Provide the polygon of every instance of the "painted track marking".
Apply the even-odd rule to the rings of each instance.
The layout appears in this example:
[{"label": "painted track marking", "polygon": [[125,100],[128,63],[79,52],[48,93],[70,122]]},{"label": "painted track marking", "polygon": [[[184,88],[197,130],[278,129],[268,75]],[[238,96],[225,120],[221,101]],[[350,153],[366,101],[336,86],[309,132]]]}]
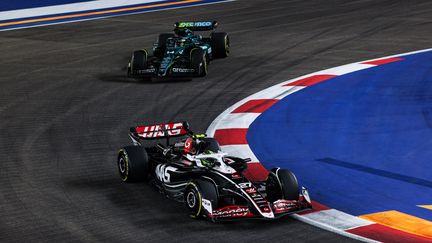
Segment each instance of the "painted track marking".
[{"label": "painted track marking", "polygon": [[[207,134],[212,136],[221,134],[220,129],[226,129],[221,133],[225,136],[235,136],[237,131],[230,132],[230,128],[239,128],[248,129],[254,120],[263,112],[270,107],[264,104],[270,101],[274,104],[284,97],[311,85],[326,81],[338,76],[386,64],[403,60],[400,56],[414,54],[431,51],[432,49],[428,49],[419,51],[359,62],[328,69],[310,74],[275,85],[260,92],[254,94],[238,102],[221,113],[212,123],[207,130]],[[394,240],[398,238],[411,241],[425,242],[429,242],[430,238],[423,237],[411,234],[383,225],[377,224],[371,220],[362,219],[339,211],[334,209],[325,209],[325,207],[310,213],[293,215],[300,220],[314,225],[355,239],[366,241],[385,241]],[[239,156],[246,154],[255,157],[247,144],[240,147],[237,145],[225,145],[224,148],[229,148],[229,152]],[[255,179],[267,174],[267,170],[263,167],[255,171]],[[253,111],[257,116],[242,116],[238,114],[249,114]],[[287,92],[286,87],[290,87],[292,92]],[[254,164],[258,164],[258,160],[254,160]],[[333,222],[336,218],[338,223]],[[221,138],[226,141],[230,139]]]}]

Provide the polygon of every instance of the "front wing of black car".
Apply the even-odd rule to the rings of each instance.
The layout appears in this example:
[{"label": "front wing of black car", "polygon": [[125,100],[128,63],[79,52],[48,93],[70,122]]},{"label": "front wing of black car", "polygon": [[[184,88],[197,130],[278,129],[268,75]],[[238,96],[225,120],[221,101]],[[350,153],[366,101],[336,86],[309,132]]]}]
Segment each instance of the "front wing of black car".
[{"label": "front wing of black car", "polygon": [[213,209],[209,200],[202,198],[202,204],[204,211],[204,216],[208,218],[214,222],[220,221],[224,221],[242,219],[263,219],[270,220],[275,219],[291,214],[311,210],[312,208],[311,202],[306,188],[302,187],[302,192],[298,200],[290,200],[280,199],[276,201],[272,202],[266,202],[267,207],[262,207],[258,209],[256,204],[252,201],[249,202],[249,205],[232,205],[221,207],[222,208]]}]

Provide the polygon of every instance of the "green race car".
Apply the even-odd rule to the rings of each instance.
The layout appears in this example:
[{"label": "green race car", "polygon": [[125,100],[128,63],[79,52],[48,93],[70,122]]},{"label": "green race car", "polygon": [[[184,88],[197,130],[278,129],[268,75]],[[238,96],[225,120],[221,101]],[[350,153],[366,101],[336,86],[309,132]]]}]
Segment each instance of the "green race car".
[{"label": "green race car", "polygon": [[[228,56],[230,51],[229,35],[224,32],[215,32],[217,25],[217,21],[201,21],[199,22],[179,22],[175,23],[174,33],[163,33],[159,35],[156,43],[154,43],[152,55],[150,55],[148,51],[144,49],[134,51],[131,59],[128,64],[127,73],[128,77],[150,79],[153,77],[202,77],[207,75],[209,62],[215,58],[224,58]],[[206,37],[196,34],[195,31],[210,31],[210,34]]]}]

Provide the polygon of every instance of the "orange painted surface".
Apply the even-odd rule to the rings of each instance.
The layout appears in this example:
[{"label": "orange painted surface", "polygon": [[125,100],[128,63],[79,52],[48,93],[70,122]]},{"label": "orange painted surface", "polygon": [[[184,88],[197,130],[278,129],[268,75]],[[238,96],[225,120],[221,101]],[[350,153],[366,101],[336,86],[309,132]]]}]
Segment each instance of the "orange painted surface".
[{"label": "orange painted surface", "polygon": [[347,232],[362,236],[371,239],[381,242],[388,243],[431,243],[432,239],[430,238],[417,235],[385,226],[377,223],[369,225],[355,228],[347,230]]},{"label": "orange painted surface", "polygon": [[35,19],[25,20],[2,23],[1,22],[0,27],[20,24],[35,23],[39,22],[57,20],[74,18],[79,17],[94,16],[106,14],[110,13],[114,13],[130,11],[158,7],[162,7],[176,5],[187,4],[185,3],[201,2],[201,0],[184,0],[182,1],[170,2],[164,3],[132,7],[124,8],[109,10],[98,11],[78,14],[72,14],[52,17],[48,17]]},{"label": "orange painted surface", "polygon": [[403,231],[413,234],[429,238],[432,240],[432,222],[424,219],[393,210],[383,212],[364,215],[358,216],[361,218],[378,223],[379,224]]}]

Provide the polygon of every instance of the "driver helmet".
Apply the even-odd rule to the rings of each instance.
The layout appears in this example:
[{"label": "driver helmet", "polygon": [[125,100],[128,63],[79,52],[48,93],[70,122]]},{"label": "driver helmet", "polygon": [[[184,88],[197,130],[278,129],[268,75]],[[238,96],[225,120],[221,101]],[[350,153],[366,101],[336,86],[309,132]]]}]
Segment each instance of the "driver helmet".
[{"label": "driver helmet", "polygon": [[187,138],[184,144],[184,148],[183,153],[186,154],[190,154],[194,155],[198,153],[202,148],[204,144],[204,141],[197,139],[191,138]]},{"label": "driver helmet", "polygon": [[168,38],[166,42],[166,46],[169,48],[173,48],[176,44],[175,40],[172,38]]},{"label": "driver helmet", "polygon": [[179,39],[178,41],[177,39],[176,46],[179,47],[184,47],[185,45],[186,40],[184,39]]},{"label": "driver helmet", "polygon": [[175,29],[175,32],[178,36],[185,37],[189,35],[192,35],[192,31],[188,29]]}]

